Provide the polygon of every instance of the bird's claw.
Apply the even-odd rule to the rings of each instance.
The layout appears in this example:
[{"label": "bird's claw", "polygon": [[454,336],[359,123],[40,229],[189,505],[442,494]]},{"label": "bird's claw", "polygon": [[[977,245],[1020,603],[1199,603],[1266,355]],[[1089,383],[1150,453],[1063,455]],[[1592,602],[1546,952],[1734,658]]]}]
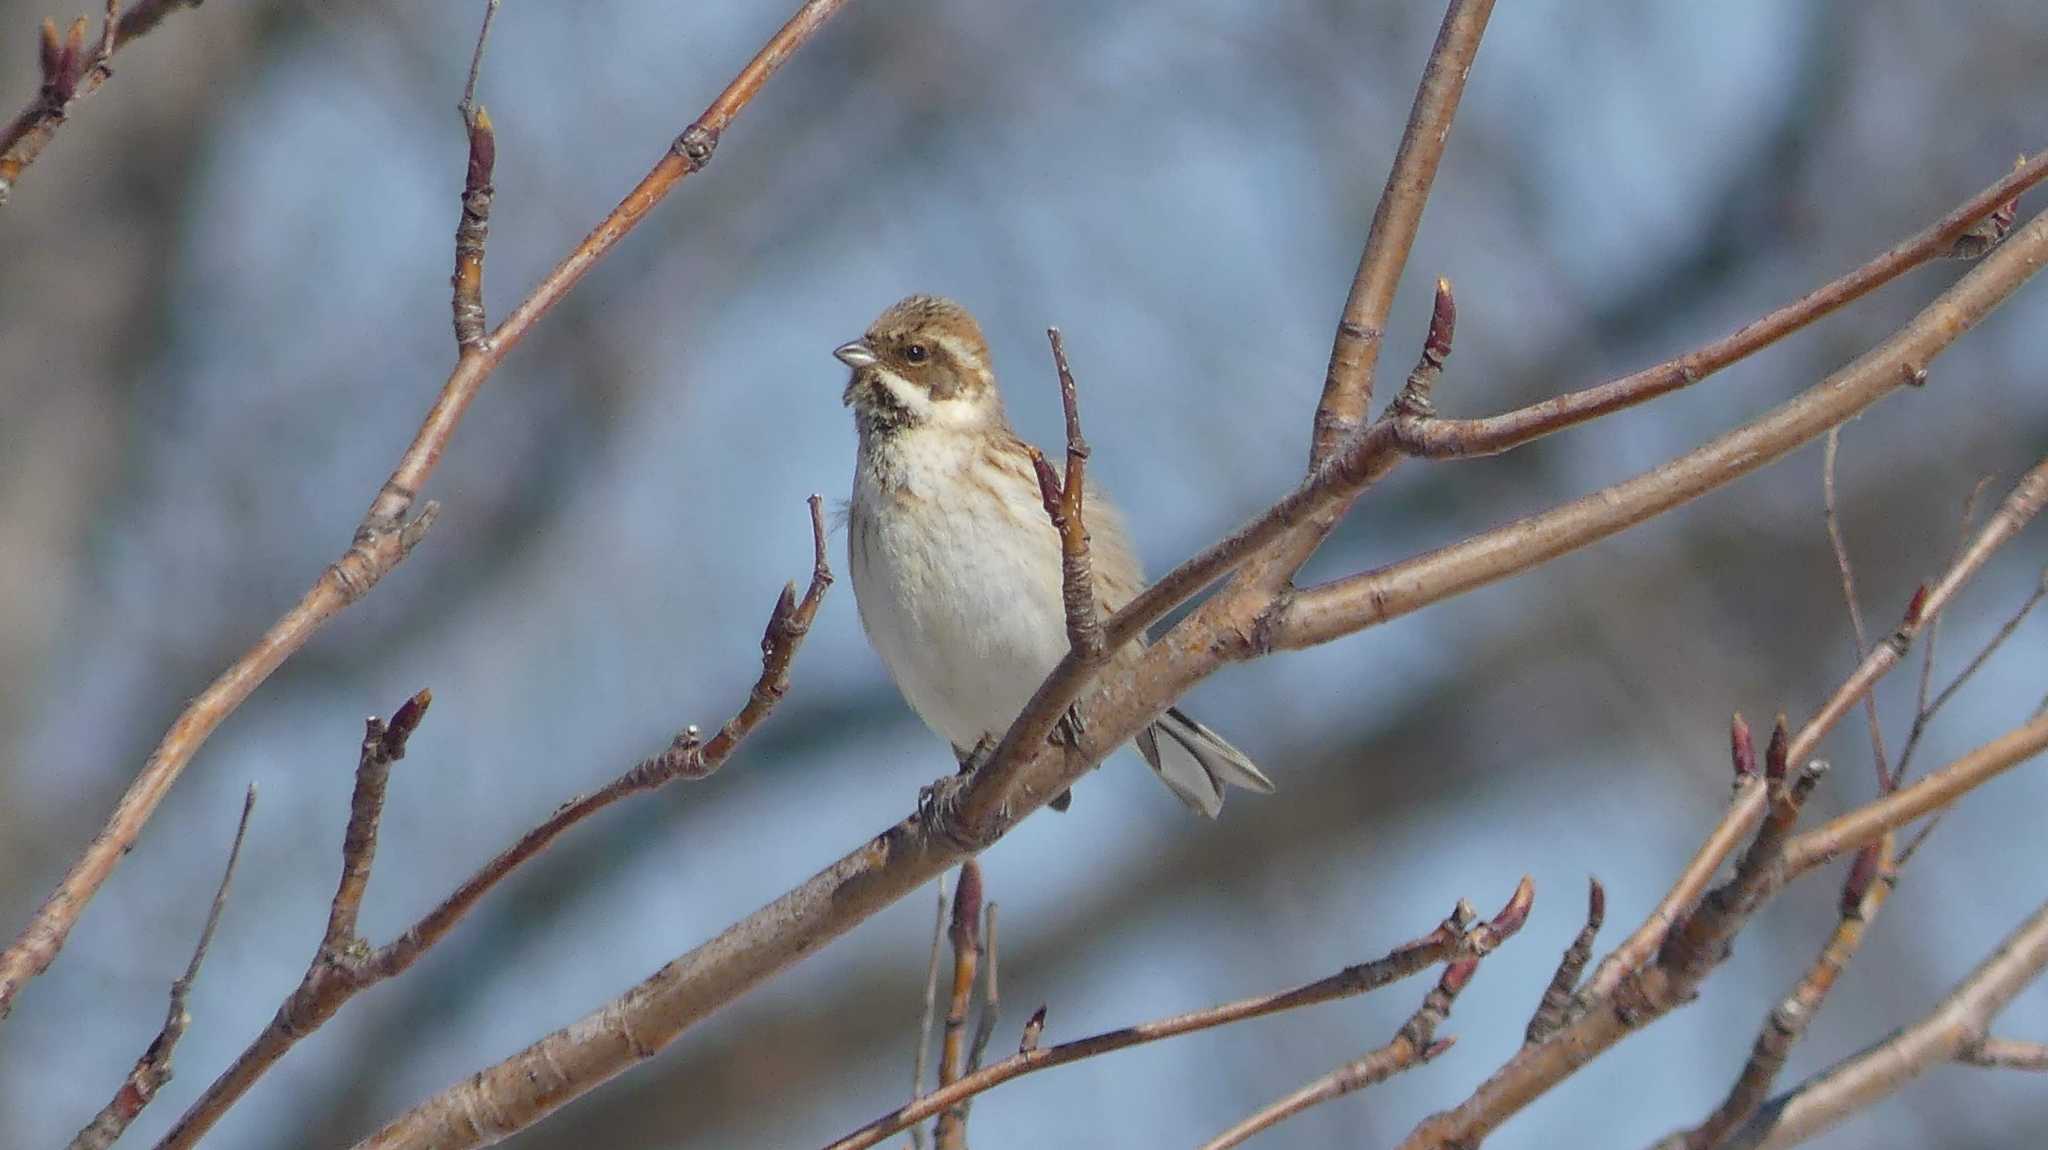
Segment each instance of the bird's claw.
[{"label": "bird's claw", "polygon": [[1072,748],[1077,748],[1086,732],[1086,725],[1077,705],[1070,705],[1055,724],[1049,736],[1050,740],[1056,744]]}]

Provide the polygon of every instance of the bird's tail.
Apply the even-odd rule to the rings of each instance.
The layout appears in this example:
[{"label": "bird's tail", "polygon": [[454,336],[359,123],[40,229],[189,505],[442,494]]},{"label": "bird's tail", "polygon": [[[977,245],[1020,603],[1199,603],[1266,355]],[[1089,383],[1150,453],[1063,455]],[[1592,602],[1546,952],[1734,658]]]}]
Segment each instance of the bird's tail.
[{"label": "bird's tail", "polygon": [[1192,809],[1214,819],[1221,810],[1226,785],[1265,793],[1272,793],[1276,786],[1240,751],[1210,729],[1176,708],[1171,708],[1155,723],[1135,739],[1143,757],[1169,789]]}]

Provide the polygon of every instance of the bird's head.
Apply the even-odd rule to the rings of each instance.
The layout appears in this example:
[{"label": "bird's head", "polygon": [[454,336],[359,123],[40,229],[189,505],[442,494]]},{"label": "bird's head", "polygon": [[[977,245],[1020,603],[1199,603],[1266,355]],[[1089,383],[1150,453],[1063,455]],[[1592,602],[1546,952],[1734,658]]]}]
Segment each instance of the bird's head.
[{"label": "bird's head", "polygon": [[956,302],[936,296],[916,295],[900,301],[883,312],[861,338],[836,348],[833,354],[854,370],[842,397],[864,432],[887,433],[915,427],[937,427],[969,431],[1003,424],[1004,417],[986,342],[974,317]]}]

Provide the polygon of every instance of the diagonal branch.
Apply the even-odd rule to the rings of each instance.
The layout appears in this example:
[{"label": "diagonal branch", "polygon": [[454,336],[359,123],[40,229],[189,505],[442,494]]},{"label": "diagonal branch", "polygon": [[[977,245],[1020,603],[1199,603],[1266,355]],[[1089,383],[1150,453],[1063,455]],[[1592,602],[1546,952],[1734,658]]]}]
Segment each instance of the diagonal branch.
[{"label": "diagonal branch", "polygon": [[1438,983],[1426,995],[1423,1003],[1403,1024],[1390,1042],[1337,1068],[1255,1112],[1201,1146],[1200,1150],[1228,1150],[1312,1107],[1383,1082],[1397,1074],[1435,1059],[1454,1045],[1455,1037],[1436,1039],[1436,1030],[1448,1017],[1454,1001],[1478,969],[1479,958],[1465,958],[1447,966]]},{"label": "diagonal branch", "polygon": [[474,398],[511,349],[681,181],[708,165],[720,136],[772,76],[847,0],[807,0],[693,123],[681,133],[640,183],[528,295],[498,327],[459,360],[412,441],[373,500],[343,557],[326,569],[301,600],[187,706],[159,742],[101,830],[0,959],[0,1019],[5,1017],[22,986],[54,963],[74,923],[136,839],[200,746],[277,668],[335,616],[366,593],[405,557],[428,529],[438,506],[429,501],[411,521],[406,519]]},{"label": "diagonal branch", "polygon": [[2010,1000],[2048,969],[2048,904],[2044,904],[2011,934],[1925,1018],[1811,1078],[1766,1105],[1726,1144],[1734,1150],[1781,1150],[1819,1134],[1877,1100],[1890,1095],[1930,1067],[1945,1061],[1969,1058],[1969,1051],[1986,1040],[1986,1029]]},{"label": "diagonal branch", "polygon": [[70,1143],[70,1150],[109,1150],[173,1075],[172,1054],[190,1023],[187,1000],[216,931],[237,865],[257,795],[256,784],[250,783],[225,867],[196,946],[184,974],[172,984],[166,1022],[111,1100]]},{"label": "diagonal branch", "polygon": [[1043,1023],[1044,1007],[1032,1017],[1018,1054],[969,1075],[943,1089],[882,1116],[830,1145],[826,1150],[862,1150],[923,1119],[1017,1077],[1138,1045],[1290,1010],[1360,995],[1406,978],[1439,963],[1482,957],[1521,928],[1533,904],[1533,882],[1525,875],[1504,908],[1491,920],[1474,926],[1475,911],[1464,900],[1431,933],[1394,949],[1382,958],[1350,967],[1333,975],[1295,989],[1109,1031],[1050,1047],[1038,1047],[1037,1034]]},{"label": "diagonal branch", "polygon": [[367,879],[390,761],[403,754],[404,736],[416,725],[430,695],[423,691],[398,712],[387,729],[373,717],[364,748],[344,854],[344,876],[323,942],[300,985],[288,996],[271,1022],[186,1112],[158,1145],[158,1150],[189,1150],[293,1046],[316,1030],[359,992],[405,971],[442,938],[503,879],[546,848],[571,827],[624,798],[655,789],[677,779],[701,779],[715,772],[787,692],[790,666],[831,583],[821,498],[813,495],[809,502],[813,548],[813,578],[800,601],[792,583],[781,591],[762,639],[762,670],[741,710],[706,742],[694,726],[687,727],[664,752],[644,760],[599,791],[570,800],[468,878],[461,886],[391,942],[374,949],[355,933],[356,915]]},{"label": "diagonal branch", "polygon": [[1406,266],[1465,85],[1494,5],[1491,0],[1452,0],[1439,29],[1371,225],[1338,327],[1314,424],[1311,462],[1319,465],[1360,430],[1372,400],[1375,367],[1394,297]]}]

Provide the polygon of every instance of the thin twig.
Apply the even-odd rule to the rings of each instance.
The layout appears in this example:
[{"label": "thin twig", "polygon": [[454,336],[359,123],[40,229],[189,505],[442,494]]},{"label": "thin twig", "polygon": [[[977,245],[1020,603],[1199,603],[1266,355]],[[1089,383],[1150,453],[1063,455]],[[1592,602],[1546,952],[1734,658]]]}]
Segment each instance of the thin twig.
[{"label": "thin twig", "polygon": [[1041,1007],[1026,1028],[1018,1053],[984,1068],[931,1095],[893,1111],[830,1144],[827,1150],[862,1150],[943,1109],[1023,1075],[1163,1039],[1362,994],[1400,980],[1445,961],[1484,956],[1521,928],[1533,903],[1533,882],[1525,876],[1504,908],[1492,919],[1474,926],[1475,911],[1462,899],[1450,916],[1428,935],[1398,947],[1380,959],[1351,967],[1313,983],[1283,992],[1109,1031],[1050,1047],[1036,1045],[1045,1009]]},{"label": "thin twig", "polygon": [[1794,1045],[1801,1039],[1839,977],[1858,950],[1895,884],[1895,872],[1889,835],[1870,856],[1871,865],[1854,869],[1847,883],[1837,926],[1789,996],[1771,1011],[1753,1044],[1752,1052],[1722,1103],[1696,1128],[1671,1135],[1657,1144],[1657,1150],[1713,1150],[1765,1102]]},{"label": "thin twig", "polygon": [[[1600,1008],[1581,1011],[1543,1042],[1523,1046],[1463,1104],[1425,1119],[1401,1144],[1401,1150],[1474,1146],[1524,1106],[1625,1037],[1695,998],[1704,979],[1726,956],[1729,942],[1784,879],[1784,843],[1825,765],[1813,762],[1793,772],[1780,753],[1773,753],[1761,781],[1752,775],[1742,786],[1765,785],[1764,814],[1729,880],[1714,889],[1667,935],[1650,965],[1625,974],[1611,995],[1601,1000]],[[1774,751],[1782,751],[1787,739],[1774,738]]]},{"label": "thin twig", "polygon": [[187,1000],[216,931],[230,889],[257,795],[256,784],[249,784],[230,852],[198,941],[184,973],[172,984],[166,1022],[110,1101],[70,1143],[70,1150],[108,1150],[173,1075],[172,1054],[190,1023]]},{"label": "thin twig", "polygon": [[981,1068],[987,1046],[1000,1019],[1000,992],[998,963],[997,916],[998,904],[991,900],[987,905],[982,929],[983,977],[980,1009],[966,1067],[966,1073],[972,1074]]},{"label": "thin twig", "polygon": [[[943,878],[934,885],[937,897],[920,1022],[910,1098],[914,1101],[925,1094],[926,1073],[936,1012],[936,1000],[947,914],[947,900]],[[928,1146],[928,1136],[922,1124],[911,1127],[913,1146],[921,1150]]]},{"label": "thin twig", "polygon": [[[1870,645],[1855,581],[1853,564],[1840,526],[1836,494],[1836,467],[1841,429],[1839,425],[1829,429],[1825,442],[1823,473],[1823,500],[1825,528],[1839,573],[1844,601],[1851,622],[1856,661],[1860,664],[1867,655]],[[1865,694],[1864,701],[1873,753],[1873,763],[1879,792],[1889,791],[1894,785],[1874,694]]]},{"label": "thin twig", "polygon": [[486,314],[481,295],[490,211],[494,195],[495,132],[487,109],[474,100],[488,34],[501,0],[488,0],[459,109],[468,139],[468,158],[459,220],[455,235],[455,271],[451,278],[453,323],[459,354],[470,354],[484,338]]},{"label": "thin twig", "polygon": [[1966,1045],[1957,1055],[1958,1061],[1978,1067],[2044,1072],[2048,1072],[2048,1045],[2040,1042],[1995,1038],[1985,1038]]},{"label": "thin twig", "polygon": [[1926,1017],[1811,1078],[1766,1104],[1725,1144],[1733,1150],[1782,1150],[1812,1137],[1897,1090],[1931,1066],[1963,1057],[1972,1046],[1985,1040],[1987,1028],[2009,1001],[2048,968],[2048,904],[2044,904],[2010,935]]},{"label": "thin twig", "polygon": [[486,45],[492,24],[500,6],[500,0],[487,0],[485,13],[482,20],[459,107],[464,115],[465,123],[469,120],[472,110],[478,108],[475,98]]},{"label": "thin twig", "polygon": [[[412,441],[372,501],[345,554],[325,570],[303,597],[191,702],[169,728],[98,833],[0,959],[0,1018],[4,1018],[23,985],[53,964],[76,920],[136,839],[201,745],[279,666],[334,617],[365,594],[409,553],[429,529],[438,506],[429,500],[412,519],[407,519],[472,401],[508,353],[680,182],[709,163],[719,138],[777,70],[817,33],[847,0],[807,0],[669,148],[644,178],[527,296],[469,355],[461,356]],[[155,20],[137,18],[137,8],[160,17],[170,0],[143,0],[123,18],[120,41],[142,34]]]},{"label": "thin twig", "polygon": [[[1313,420],[1309,460],[1311,476],[1335,458],[1361,432],[1372,403],[1376,369],[1391,308],[1426,207],[1464,89],[1493,10],[1493,0],[1450,0],[1424,69],[1335,332],[1321,396]],[[1280,546],[1250,563],[1241,582],[1244,593],[1271,597],[1284,591],[1304,562],[1319,548],[1366,484],[1316,513]]]},{"label": "thin twig", "polygon": [[1316,1105],[1377,1084],[1401,1072],[1430,1061],[1449,1050],[1456,1038],[1436,1039],[1435,1031],[1447,1018],[1456,998],[1479,967],[1479,958],[1468,958],[1450,964],[1414,1014],[1406,1020],[1389,1043],[1341,1066],[1251,1114],[1225,1132],[1203,1144],[1200,1150],[1227,1150]]},{"label": "thin twig", "polygon": [[813,549],[813,578],[800,601],[793,583],[783,587],[762,638],[762,670],[742,708],[707,742],[692,725],[676,736],[667,750],[643,760],[600,791],[571,800],[470,876],[461,886],[391,942],[373,949],[355,933],[356,914],[367,880],[389,760],[403,754],[403,740],[387,742],[402,730],[408,735],[430,697],[425,691],[405,705],[385,730],[374,718],[369,722],[377,738],[366,737],[345,852],[344,877],[323,943],[300,985],[289,995],[270,1024],[188,1110],[158,1145],[158,1150],[188,1150],[293,1046],[320,1027],[360,991],[405,971],[442,938],[499,882],[540,852],[571,827],[623,798],[655,789],[677,779],[701,779],[716,771],[755,727],[766,718],[787,690],[791,665],[830,582],[822,499],[814,494],[809,501]]},{"label": "thin twig", "polygon": [[[1926,641],[1923,645],[1923,658],[1916,692],[1915,717],[1895,771],[1895,779],[1902,780],[1909,769],[1913,755],[1933,715],[1930,702],[1931,686],[1942,622],[1938,616],[1929,627]],[[1959,559],[1970,541],[1976,506],[1984,491],[1994,479],[1993,475],[1987,474],[1979,477],[1964,500],[1956,539],[1951,558],[1952,563]]]},{"label": "thin twig", "polygon": [[[980,924],[983,902],[983,882],[978,864],[971,858],[963,862],[955,887],[949,932],[954,958],[952,987],[944,1025],[942,1051],[939,1066],[939,1084],[941,1092],[967,1074],[966,1029],[981,949]],[[966,1150],[966,1109],[955,1105],[940,1112],[933,1137],[936,1150]]]},{"label": "thin twig", "polygon": [[1921,779],[1796,837],[1787,846],[1785,864],[1790,878],[1879,840],[1884,834],[1942,808],[1985,783],[2048,749],[2048,715],[2039,717],[1978,748]]},{"label": "thin twig", "polygon": [[35,161],[76,104],[94,93],[112,74],[110,62],[116,51],[153,29],[171,11],[198,7],[201,0],[139,0],[125,13],[118,12],[118,0],[108,0],[101,35],[91,53],[85,51],[86,20],[80,16],[61,37],[54,23],[46,18],[41,29],[41,82],[37,95],[0,132],[0,207],[5,205],[23,170]]},{"label": "thin twig", "polygon": [[2048,150],[2027,158],[2008,174],[1929,226],[1822,287],[1699,349],[1619,378],[1498,415],[1475,419],[1439,419],[1404,427],[1404,452],[1424,458],[1462,458],[1498,454],[1566,429],[1689,386],[1814,323],[1914,269],[1947,256],[1956,238],[2015,202],[2016,198],[2048,178]]},{"label": "thin twig", "polygon": [[1525,1043],[1540,1043],[1563,1025],[1581,974],[1591,957],[1592,947],[1605,919],[1605,890],[1597,878],[1589,878],[1588,910],[1585,923],[1563,955],[1525,1031]]},{"label": "thin twig", "polygon": [[1371,225],[1334,340],[1322,396],[1315,415],[1311,459],[1317,465],[1332,456],[1340,444],[1358,432],[1371,405],[1376,364],[1393,300],[1416,236],[1463,92],[1493,8],[1492,0],[1453,0],[1448,7],[1431,51]]},{"label": "thin twig", "polygon": [[1086,519],[1086,462],[1090,453],[1079,418],[1077,386],[1066,356],[1062,334],[1056,326],[1046,329],[1060,386],[1066,436],[1064,481],[1037,448],[1029,448],[1045,511],[1060,540],[1063,610],[1070,651],[1069,659],[1078,673],[1050,676],[1037,690],[985,760],[957,817],[938,811],[935,818],[942,830],[968,837],[983,833],[1006,815],[1015,776],[1030,760],[1020,751],[1043,742],[1068,715],[1092,671],[1107,663],[1108,651],[1098,605]]}]

